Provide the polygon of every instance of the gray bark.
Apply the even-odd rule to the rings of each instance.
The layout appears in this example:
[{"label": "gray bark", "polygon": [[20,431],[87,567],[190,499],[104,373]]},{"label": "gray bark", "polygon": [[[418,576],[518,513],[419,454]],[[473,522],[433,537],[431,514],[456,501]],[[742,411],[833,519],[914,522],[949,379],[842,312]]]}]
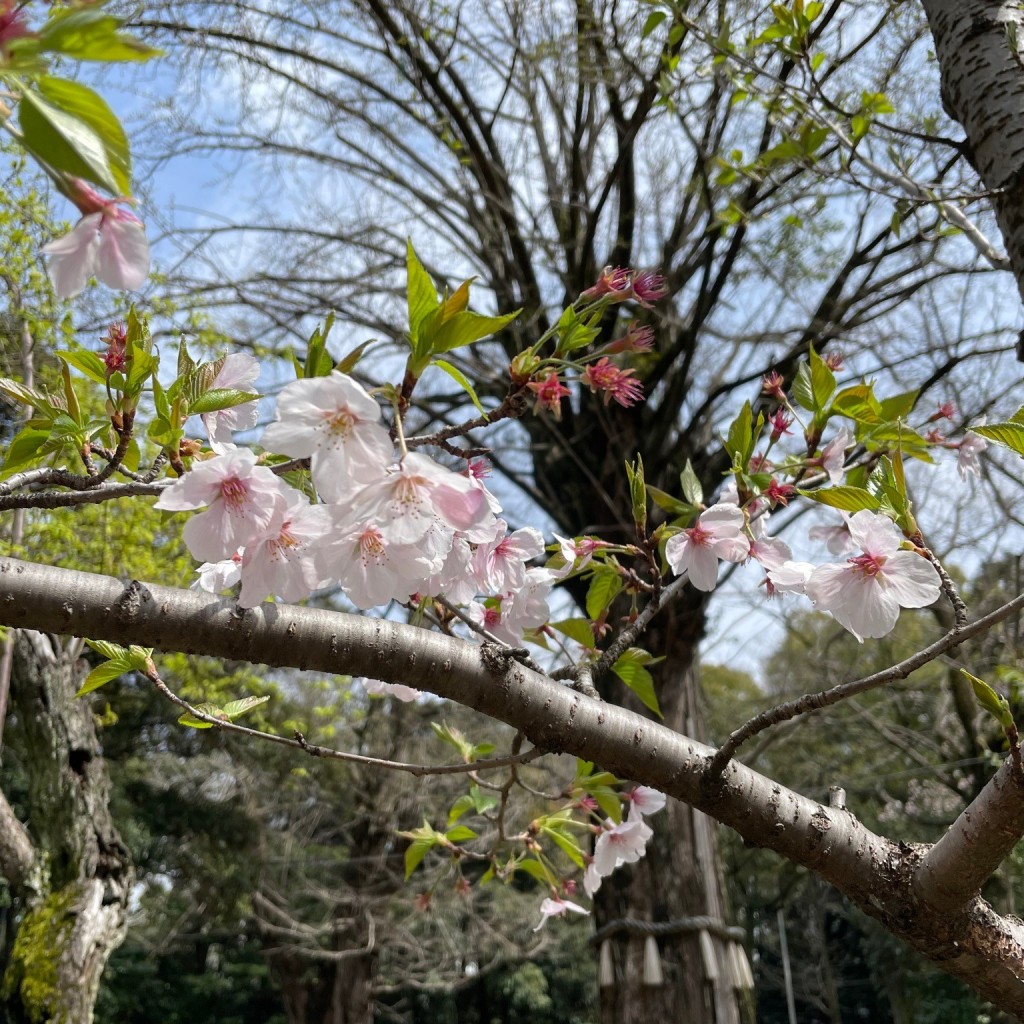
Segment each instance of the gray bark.
[{"label": "gray bark", "polygon": [[[932,34],[940,69],[942,102],[947,114],[961,124],[966,134],[966,149],[990,195],[1020,293],[1024,298],[1024,57],[1024,9],[1014,0],[922,0]],[[1024,343],[1018,349],[1018,357],[1024,360]],[[1015,50],[1010,37],[1015,30],[1017,45]]]},{"label": "gray bark", "polygon": [[28,799],[31,833],[17,822],[5,798],[0,800],[0,826],[10,826],[0,844],[0,867],[19,899],[23,913],[0,987],[0,1004],[11,1022],[38,1024],[87,1024],[91,1021],[101,975],[108,958],[125,936],[127,906],[133,878],[130,860],[109,816],[109,784],[88,702],[74,700],[77,684],[75,667],[52,638],[27,629],[15,641],[11,681],[12,706],[16,709],[30,788]]},{"label": "gray bark", "polygon": [[[699,742],[623,709],[593,700],[501,656],[497,650],[398,623],[278,604],[243,611],[226,599],[5,559],[0,561],[0,623],[218,657],[337,673],[362,675],[419,687],[462,703],[517,728],[542,749],[585,757],[625,778],[656,787],[735,829],[747,842],[770,849],[830,881],[854,903],[951,975],[960,978],[997,1006],[1011,1013],[1024,1014],[1024,986],[1019,967],[1024,960],[1024,930],[1018,921],[1001,917],[976,894],[957,907],[937,906],[927,895],[938,884],[936,862],[924,882],[919,871],[929,849],[892,841],[871,833],[845,808],[824,807],[733,761],[709,782],[704,770],[715,751]],[[1024,801],[1024,785],[1006,764],[978,799],[986,809],[985,832],[1006,832],[1018,827],[1014,805]]]}]

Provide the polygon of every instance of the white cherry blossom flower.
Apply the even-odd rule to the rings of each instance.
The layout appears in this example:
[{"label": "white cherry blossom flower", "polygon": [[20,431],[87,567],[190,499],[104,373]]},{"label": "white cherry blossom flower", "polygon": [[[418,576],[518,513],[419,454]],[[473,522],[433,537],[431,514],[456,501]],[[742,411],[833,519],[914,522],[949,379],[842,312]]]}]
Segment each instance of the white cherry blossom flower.
[{"label": "white cherry blossom flower", "polygon": [[322,497],[330,503],[350,496],[364,485],[381,478],[394,455],[389,433],[382,424],[379,406],[356,381],[335,370],[329,376],[298,380],[285,385],[278,398],[275,421],[268,426],[260,441],[265,449],[294,457],[310,458],[313,481]]},{"label": "white cherry blossom flower", "polygon": [[664,793],[647,786],[638,786],[629,793],[630,806],[628,821],[642,820],[643,816],[649,815],[659,812],[666,806],[667,798]]},{"label": "white cherry blossom flower", "polygon": [[594,848],[593,863],[601,876],[606,876],[625,863],[634,863],[645,855],[647,843],[654,831],[642,820],[628,820],[602,831],[598,838]]},{"label": "white cherry blossom flower", "polygon": [[161,510],[184,511],[209,506],[207,510],[191,518],[184,527],[183,537],[193,557],[206,562],[216,562],[232,556],[236,551],[262,537],[270,524],[279,495],[290,501],[301,494],[283,482],[267,468],[256,465],[257,456],[249,450],[238,449],[202,462],[196,462],[187,473],[164,491],[154,507]]},{"label": "white cherry blossom flower", "polygon": [[969,474],[973,474],[976,478],[980,478],[980,465],[978,455],[989,446],[987,442],[983,437],[969,431],[957,447],[957,469],[962,480],[966,480]]},{"label": "white cherry blossom flower", "polygon": [[855,544],[850,534],[847,514],[843,513],[843,524],[835,526],[816,526],[809,529],[808,534],[809,539],[825,543],[829,552],[834,555],[842,555],[856,550]]},{"label": "white cherry blossom flower", "polygon": [[676,574],[687,572],[691,583],[696,589],[706,592],[713,590],[717,583],[719,559],[740,563],[748,557],[750,548],[749,542],[743,531],[745,520],[743,511],[734,505],[720,502],[702,513],[693,527],[684,530],[668,539],[665,551],[666,560]]},{"label": "white cherry blossom flower", "polygon": [[543,535],[534,528],[524,528],[508,534],[506,522],[499,519],[500,529],[498,536],[488,543],[478,545],[474,555],[473,568],[477,580],[482,590],[499,592],[519,589],[525,582],[527,561],[542,554],[544,550]]},{"label": "white cherry blossom flower", "polygon": [[326,537],[317,548],[316,565],[322,576],[338,581],[352,602],[361,609],[372,608],[396,600],[404,602],[439,568],[441,562],[431,559],[419,545],[396,543],[371,517],[352,521],[345,509],[336,506],[326,509],[331,522]]},{"label": "white cherry blossom flower", "polygon": [[901,607],[915,608],[928,606],[938,599],[941,588],[938,573],[933,565],[915,552],[901,549],[904,537],[888,517],[863,509],[849,519],[850,533],[861,554],[848,560],[845,565],[826,565],[815,568],[807,580],[804,590],[816,607],[829,613],[858,639],[884,637],[894,628]]},{"label": "white cherry blossom flower", "polygon": [[835,438],[822,449],[821,457],[821,464],[828,475],[833,486],[837,486],[842,483],[845,473],[846,449],[852,441],[848,429],[844,426],[839,429]]},{"label": "white cherry blossom flower", "polygon": [[191,588],[217,594],[233,586],[239,582],[241,577],[241,553],[237,552],[232,557],[221,561],[203,563],[197,570],[198,578],[192,583]]},{"label": "white cherry blossom flower", "polygon": [[50,257],[48,271],[59,298],[71,298],[82,290],[93,275],[109,287],[122,290],[137,290],[145,282],[150,266],[149,248],[142,222],[131,213],[121,208],[124,203],[134,201],[126,198],[106,199],[80,179],[71,179],[71,197],[84,216],[68,234],[45,245],[41,251]]},{"label": "white cherry blossom flower", "polygon": [[536,629],[546,624],[550,618],[550,609],[547,599],[555,579],[551,571],[539,568],[527,569],[522,587],[506,594],[502,602],[502,616],[504,628],[515,637],[514,643],[521,642],[523,632],[528,629]]},{"label": "white cherry blossom flower", "polygon": [[[253,401],[214,412],[201,414],[201,419],[206,429],[211,447],[215,452],[224,453],[226,445],[232,444],[234,431],[250,429],[256,425],[258,414],[258,404]],[[249,392],[258,397],[254,386],[260,372],[259,362],[252,356],[244,353],[232,353],[225,356],[220,369],[211,383],[210,389],[230,389]]]},{"label": "white cherry blossom flower", "polygon": [[573,902],[557,898],[547,898],[543,900],[540,908],[542,916],[541,921],[533,930],[538,931],[545,925],[549,918],[563,915],[568,911],[582,915],[589,916],[589,911]]},{"label": "white cherry blossom flower", "polygon": [[768,585],[768,593],[770,597],[778,593],[782,594],[795,593],[803,594],[808,580],[816,567],[811,563],[791,561],[786,561],[782,565],[768,569],[767,573]]},{"label": "white cherry blossom flower", "polygon": [[238,602],[241,607],[253,607],[269,596],[275,595],[287,602],[296,602],[306,597],[323,583],[314,558],[314,544],[322,537],[329,524],[324,506],[311,506],[299,492],[297,497],[290,502],[284,495],[277,498],[271,519],[263,536],[244,548],[241,564],[242,586]]},{"label": "white cherry blossom flower", "polygon": [[414,702],[423,692],[402,684],[392,684],[370,678],[361,678],[353,681],[359,681],[367,694],[381,696],[391,696],[405,703]]},{"label": "white cherry blossom flower", "polygon": [[484,493],[472,480],[448,470],[425,456],[410,452],[401,461],[364,488],[358,499],[358,517],[378,523],[381,532],[389,541],[400,544],[429,544],[431,558],[447,555],[454,530],[465,531],[495,522]]}]

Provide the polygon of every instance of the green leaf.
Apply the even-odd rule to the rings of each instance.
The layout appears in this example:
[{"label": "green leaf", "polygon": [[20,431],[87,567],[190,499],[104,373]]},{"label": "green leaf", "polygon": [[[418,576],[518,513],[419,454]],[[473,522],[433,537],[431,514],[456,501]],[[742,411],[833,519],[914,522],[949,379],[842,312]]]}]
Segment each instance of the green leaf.
[{"label": "green leaf", "polygon": [[472,829],[464,825],[458,825],[446,832],[445,837],[451,842],[455,843],[467,841],[478,837],[478,834]]},{"label": "green leaf", "polygon": [[88,125],[104,146],[107,162],[117,187],[114,191],[120,195],[129,195],[131,191],[131,159],[128,139],[119,120],[100,95],[79,82],[46,76],[37,79],[39,90],[54,106]]},{"label": "green leaf", "polygon": [[516,871],[522,871],[531,876],[541,884],[545,886],[551,886],[554,881],[548,871],[539,861],[532,859],[525,859],[514,864]]},{"label": "green leaf", "polygon": [[122,659],[127,662],[128,656],[128,649],[116,644],[107,641],[86,639],[85,641],[88,646],[105,658],[109,660]]},{"label": "green leaf", "polygon": [[588,649],[594,649],[595,643],[592,625],[589,620],[581,618],[573,618],[549,623],[552,628],[575,641]]},{"label": "green leaf", "polygon": [[596,786],[588,790],[608,817],[617,823],[622,821],[622,801],[617,792],[605,786]]},{"label": "green leaf", "polygon": [[498,332],[519,316],[521,309],[509,314],[494,316],[488,316],[467,310],[459,313],[437,326],[430,339],[430,353],[440,353],[450,351],[473,343]]},{"label": "green leaf", "polygon": [[659,10],[649,14],[642,28],[642,39],[648,38],[667,17],[667,11]]},{"label": "green leaf", "polygon": [[656,504],[664,510],[677,517],[689,517],[695,514],[697,510],[694,506],[688,504],[652,485],[647,485],[647,489]]},{"label": "green leaf", "polygon": [[478,814],[482,814],[498,806],[498,799],[493,794],[482,792],[478,786],[474,784],[470,787],[470,794],[475,809]]},{"label": "green leaf", "polygon": [[836,382],[834,374],[817,353],[811,345],[809,353],[810,381],[814,411],[820,411],[825,407],[835,390]]},{"label": "green leaf", "polygon": [[97,353],[83,348],[67,351],[59,351],[55,353],[58,358],[79,370],[88,378],[102,385],[106,383],[106,369],[104,363]]},{"label": "green leaf", "polygon": [[252,392],[228,388],[215,388],[206,391],[195,400],[189,404],[189,414],[194,415],[213,412],[255,401],[260,397]]},{"label": "green leaf", "polygon": [[809,363],[801,363],[793,382],[792,393],[794,400],[803,408],[810,411],[815,411],[815,404],[812,377]]},{"label": "green leaf", "polygon": [[266,703],[270,700],[269,696],[250,696],[243,698],[234,700],[225,704],[222,709],[227,718],[232,721],[257,707]]},{"label": "green leaf", "polygon": [[462,794],[451,806],[448,816],[447,825],[450,827],[463,815],[469,811],[475,809],[475,803],[472,796],[468,794]]},{"label": "green leaf", "polygon": [[436,736],[444,742],[454,747],[460,754],[465,762],[469,763],[473,760],[474,750],[473,744],[468,741],[463,733],[458,728],[450,726],[446,723],[431,722],[431,726]]},{"label": "green leaf", "polygon": [[405,879],[407,880],[420,864],[431,849],[436,846],[438,841],[435,836],[417,838],[410,845],[405,852],[404,862],[405,866]]},{"label": "green leaf", "polygon": [[24,404],[35,407],[37,411],[45,415],[48,410],[55,410],[57,407],[45,393],[29,387],[9,378],[0,377],[0,392]]},{"label": "green leaf", "polygon": [[693,506],[698,506],[703,503],[703,488],[692,467],[691,463],[688,458],[680,477],[681,490],[688,503]]},{"label": "green leaf", "polygon": [[118,195],[122,190],[112,168],[106,144],[89,123],[53,104],[39,92],[29,89],[22,93],[18,106],[19,120],[26,149],[43,162],[57,169],[92,182]]},{"label": "green leaf", "polygon": [[752,406],[747,400],[739,414],[730,426],[726,440],[726,449],[735,464],[745,465],[753,448]]},{"label": "green leaf", "polygon": [[593,343],[600,333],[600,329],[597,325],[597,317],[589,317],[585,320],[580,318],[576,311],[571,307],[567,307],[560,316],[557,326],[558,338],[555,355],[565,355],[588,346]]},{"label": "green leaf", "polygon": [[588,617],[593,620],[599,619],[608,609],[624,586],[617,570],[611,567],[601,567],[596,569],[590,582],[586,599],[586,609]]},{"label": "green leaf", "polygon": [[22,468],[34,460],[39,450],[50,437],[49,430],[43,430],[25,427],[13,439],[7,450],[3,465],[3,475],[6,476]]},{"label": "green leaf", "polygon": [[[185,712],[178,719],[178,724],[192,728],[201,729],[214,728],[213,723],[194,716],[190,712]],[[195,706],[197,712],[218,720],[227,720],[223,708],[211,703],[205,702]]]},{"label": "green leaf", "polygon": [[75,696],[81,697],[95,690],[114,679],[118,678],[131,670],[131,666],[120,660],[112,660],[95,667],[86,677]]},{"label": "green leaf", "polygon": [[841,510],[853,513],[865,509],[876,511],[880,508],[880,501],[868,491],[862,488],[845,485],[836,487],[821,489],[798,489],[798,493],[818,503]]},{"label": "green leaf", "polygon": [[638,531],[645,534],[647,521],[647,498],[642,457],[638,455],[635,464],[626,463],[626,469],[630,490],[632,512],[634,523]]},{"label": "green leaf", "polygon": [[581,849],[574,839],[560,830],[546,825],[541,832],[550,837],[578,868],[585,868]]},{"label": "green leaf", "polygon": [[662,717],[654,686],[653,678],[638,654],[650,658],[647,652],[639,652],[631,647],[613,664],[612,671],[632,690],[645,706],[660,717]]},{"label": "green leaf", "polygon": [[995,718],[1002,728],[1006,729],[1013,728],[1015,724],[1014,719],[1007,700],[996,692],[991,686],[981,679],[973,675],[965,669],[961,668],[961,672],[971,683],[976,699],[983,709]]},{"label": "green leaf", "polygon": [[441,305],[436,288],[417,257],[410,238],[407,243],[407,295],[409,326],[409,334],[414,354],[422,354],[418,343],[420,326],[426,316]]},{"label": "green leaf", "polygon": [[449,375],[469,396],[474,405],[481,414],[487,414],[470,381],[463,372],[446,360],[434,359],[431,364],[437,366]]},{"label": "green leaf", "polygon": [[911,413],[916,403],[920,389],[916,389],[885,398],[879,401],[880,416],[883,420],[891,422],[904,419]]},{"label": "green leaf", "polygon": [[299,376],[309,379],[329,375],[334,368],[333,360],[327,351],[326,343],[335,322],[335,316],[332,310],[327,316],[323,325],[318,325],[315,329],[309,340],[304,364],[302,372]]},{"label": "green leaf", "polygon": [[340,372],[346,374],[350,374],[364,355],[377,343],[377,339],[369,339],[361,343],[339,361],[335,368]]},{"label": "green leaf", "polygon": [[874,424],[882,422],[881,408],[875,396],[872,386],[861,384],[852,386],[844,389],[836,395],[832,403],[832,411],[859,422]]},{"label": "green leaf", "polygon": [[1024,456],[1024,423],[1011,421],[1009,422],[975,426],[969,428],[972,432],[1011,449],[1019,455]]},{"label": "green leaf", "polygon": [[37,41],[41,49],[58,53],[76,60],[109,62],[146,61],[163,53],[120,31],[122,20],[103,11],[100,6],[70,8],[52,15],[40,30]]},{"label": "green leaf", "polygon": [[1008,421],[1014,424],[1024,424],[1024,406],[1021,406]]}]

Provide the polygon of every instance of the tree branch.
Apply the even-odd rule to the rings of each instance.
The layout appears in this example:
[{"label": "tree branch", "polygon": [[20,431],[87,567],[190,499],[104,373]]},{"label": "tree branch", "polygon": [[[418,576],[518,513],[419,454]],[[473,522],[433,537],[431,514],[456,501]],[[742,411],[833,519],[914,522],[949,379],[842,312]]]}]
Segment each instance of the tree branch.
[{"label": "tree branch", "polygon": [[1010,1012],[1024,1013],[1024,983],[1018,968],[1024,957],[1024,928],[975,898],[954,912],[940,910],[915,894],[911,882],[922,859],[922,850],[872,834],[849,811],[816,803],[731,760],[715,787],[702,784],[713,749],[619,707],[592,700],[509,659],[495,659],[488,648],[401,623],[309,608],[266,604],[244,611],[228,599],[7,559],[0,560],[0,623],[226,658],[335,673],[344,672],[411,685],[457,701],[513,726],[541,749],[571,753],[682,800],[735,829],[748,843],[769,848],[834,884],[856,904],[949,973],[967,982],[986,998]]}]

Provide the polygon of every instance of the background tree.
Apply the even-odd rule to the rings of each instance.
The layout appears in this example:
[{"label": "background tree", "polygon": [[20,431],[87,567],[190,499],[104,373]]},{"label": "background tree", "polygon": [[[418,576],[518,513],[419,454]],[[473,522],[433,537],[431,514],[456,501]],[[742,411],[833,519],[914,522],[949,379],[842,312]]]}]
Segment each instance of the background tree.
[{"label": "background tree", "polygon": [[[920,11],[910,5],[830,3],[765,11],[742,3],[620,7],[583,3],[556,12],[527,3],[435,7],[367,1],[323,6],[204,3],[152,6],[138,21],[188,69],[168,110],[146,138],[152,161],[200,154],[236,164],[236,184],[253,186],[230,222],[179,228],[185,258],[170,274],[172,293],[182,302],[193,296],[233,324],[240,341],[268,347],[304,340],[310,311],[333,309],[368,333],[392,339],[402,330],[393,297],[410,232],[431,267],[479,275],[499,310],[526,309],[502,336],[503,354],[481,345],[460,365],[488,394],[503,395],[505,360],[534,340],[561,306],[593,283],[604,265],[660,265],[672,298],[659,303],[658,345],[641,373],[651,398],[624,416],[586,398],[559,423],[540,416],[500,438],[499,469],[563,531],[600,528],[610,536],[631,536],[621,464],[639,450],[655,486],[670,492],[688,458],[711,494],[725,469],[715,433],[770,368],[790,376],[801,352],[839,345],[856,370],[887,369],[900,381],[914,365],[926,392],[976,356],[1007,350],[1007,332],[967,317],[955,337],[943,327],[954,304],[969,308],[989,268],[1006,263],[975,229],[967,232],[976,249],[948,236],[947,225],[972,228],[954,204],[930,201],[974,188],[957,141],[944,136],[935,91],[919,89],[928,39]],[[600,923],[631,919],[681,922],[694,915],[727,916],[712,832],[699,815],[679,806],[629,886],[602,890]],[[643,939],[625,930],[613,935],[616,984],[602,990],[606,1021],[681,1014],[691,1020],[735,1021],[740,1010],[729,991],[707,984],[696,934],[685,930],[661,943],[669,983],[656,990],[640,984]],[[696,736],[704,729],[693,665],[708,609],[697,595],[657,623],[649,645],[669,657],[656,679],[665,723]],[[435,388],[417,406],[422,426],[455,419],[465,398]],[[604,682],[601,693],[621,700],[619,684]]]}]

